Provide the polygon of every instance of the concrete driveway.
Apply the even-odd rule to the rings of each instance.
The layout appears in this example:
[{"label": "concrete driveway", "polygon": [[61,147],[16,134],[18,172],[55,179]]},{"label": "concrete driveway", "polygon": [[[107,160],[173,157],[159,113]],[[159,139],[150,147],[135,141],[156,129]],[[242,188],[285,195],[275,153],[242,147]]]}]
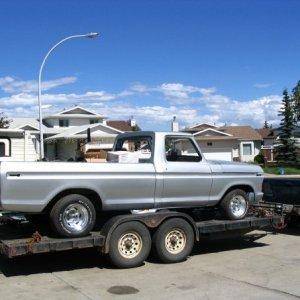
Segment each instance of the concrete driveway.
[{"label": "concrete driveway", "polygon": [[112,298],[121,299],[164,299],[168,298],[179,299],[230,299],[287,299],[300,298],[300,230],[278,235],[267,235],[253,242],[238,239],[225,241],[203,242],[196,246],[192,256],[185,262],[177,264],[167,265],[161,264],[153,260],[138,268],[126,270],[120,270],[111,268],[110,264],[94,250],[85,250],[20,258],[10,261],[0,258],[0,294],[2,299],[108,299]]}]

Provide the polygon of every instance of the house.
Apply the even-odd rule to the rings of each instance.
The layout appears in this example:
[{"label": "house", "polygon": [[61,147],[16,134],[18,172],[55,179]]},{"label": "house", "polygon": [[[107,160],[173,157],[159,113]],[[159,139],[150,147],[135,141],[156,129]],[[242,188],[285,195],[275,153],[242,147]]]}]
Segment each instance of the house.
[{"label": "house", "polygon": [[31,161],[38,160],[39,138],[39,124],[37,120],[33,118],[14,118],[10,124],[9,128],[0,129],[0,156],[1,160]]},{"label": "house", "polygon": [[205,158],[213,160],[238,161],[247,162],[254,161],[254,157],[258,154],[261,148],[262,136],[250,126],[226,126],[218,127],[207,123],[197,124],[197,125],[185,128],[184,131],[192,133],[200,147]]},{"label": "house", "polygon": [[[87,157],[106,158],[106,152],[112,149],[115,138],[119,133],[135,130],[137,126],[134,120],[124,121],[122,120],[110,121],[101,115],[79,106],[76,106],[57,113],[44,117],[43,122],[45,157],[48,160],[74,160],[80,156],[84,155]],[[9,128],[5,129],[0,129],[0,157],[12,160],[33,161],[38,159],[39,155],[39,123],[37,119],[33,118],[13,118]],[[88,129],[90,129],[92,140],[90,143],[85,143]]]}]

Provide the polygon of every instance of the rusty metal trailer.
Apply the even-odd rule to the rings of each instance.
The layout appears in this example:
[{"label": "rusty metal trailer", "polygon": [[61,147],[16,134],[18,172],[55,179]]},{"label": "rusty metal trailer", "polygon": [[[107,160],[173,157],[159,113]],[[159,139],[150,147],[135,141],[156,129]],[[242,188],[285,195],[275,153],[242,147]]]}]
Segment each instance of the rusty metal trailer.
[{"label": "rusty metal trailer", "polygon": [[[97,247],[101,252],[109,255],[113,263],[119,267],[133,267],[139,265],[148,257],[151,246],[156,248],[159,258],[164,262],[175,262],[183,260],[189,255],[194,243],[198,241],[202,238],[224,237],[228,235],[240,236],[254,230],[269,227],[280,222],[280,216],[275,216],[261,217],[251,216],[244,219],[235,221],[218,219],[208,220],[195,220],[191,215],[182,212],[168,211],[160,211],[153,213],[116,215],[108,219],[101,227],[98,231],[94,231],[88,236],[77,238],[62,238],[52,237],[48,234],[40,233],[29,222],[9,222],[0,226],[0,253],[9,258],[36,254]],[[136,254],[138,246],[138,241],[137,236],[142,240],[140,244],[147,248],[140,257]],[[125,235],[127,238],[123,244],[119,242]],[[150,239],[150,246],[148,240],[144,238],[149,235]],[[173,232],[168,241],[168,236]],[[192,236],[188,234],[192,231]],[[166,242],[161,244],[161,240]],[[132,247],[137,247],[134,251]],[[140,251],[144,250],[142,249],[140,245]]]}]

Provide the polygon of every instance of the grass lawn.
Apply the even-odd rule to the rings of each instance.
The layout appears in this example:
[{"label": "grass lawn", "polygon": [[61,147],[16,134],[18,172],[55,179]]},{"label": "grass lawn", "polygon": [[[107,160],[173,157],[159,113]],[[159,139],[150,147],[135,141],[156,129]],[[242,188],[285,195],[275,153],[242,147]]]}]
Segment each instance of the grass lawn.
[{"label": "grass lawn", "polygon": [[[294,167],[283,167],[285,172],[285,175],[300,175],[300,168]],[[279,168],[277,167],[266,167],[264,168],[263,169],[265,173],[280,175]]]}]

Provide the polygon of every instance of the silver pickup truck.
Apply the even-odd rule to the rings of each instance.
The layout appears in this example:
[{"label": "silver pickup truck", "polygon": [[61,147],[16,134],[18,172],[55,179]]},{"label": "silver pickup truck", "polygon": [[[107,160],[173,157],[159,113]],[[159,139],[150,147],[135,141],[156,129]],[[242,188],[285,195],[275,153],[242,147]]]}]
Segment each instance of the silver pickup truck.
[{"label": "silver pickup truck", "polygon": [[249,205],[262,199],[262,170],[259,166],[240,163],[213,161],[206,161],[192,135],[184,133],[142,132],[120,134],[116,139],[113,149],[114,153],[134,152],[139,157],[136,163],[109,162],[99,163],[77,162],[2,162],[0,167],[1,181],[1,209],[6,211],[21,212],[28,214],[45,215],[50,218],[50,222],[53,228],[59,235],[73,237],[87,235],[95,226],[97,211],[156,209],[168,208],[172,209],[202,207],[220,207],[229,219],[242,219],[247,213]]}]

